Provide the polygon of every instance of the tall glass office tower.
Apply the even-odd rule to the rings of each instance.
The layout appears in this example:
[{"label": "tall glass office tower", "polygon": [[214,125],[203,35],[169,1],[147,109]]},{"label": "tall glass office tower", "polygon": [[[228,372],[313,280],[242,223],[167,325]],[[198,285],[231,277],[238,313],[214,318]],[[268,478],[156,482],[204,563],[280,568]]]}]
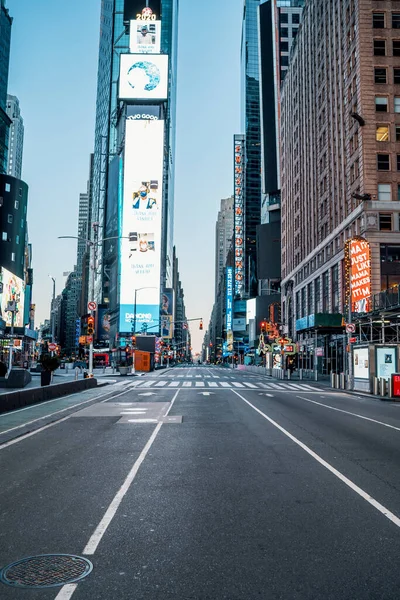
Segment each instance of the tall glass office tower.
[{"label": "tall glass office tower", "polygon": [[174,179],[178,0],[102,0],[99,55],[94,160],[92,186],[93,191],[91,236],[98,249],[94,291],[89,294],[108,312],[110,325],[110,339],[115,341],[130,333],[132,325],[147,326],[154,334],[160,330],[160,305],[166,289],[172,288]]},{"label": "tall glass office tower", "polygon": [[7,93],[9,66],[12,20],[5,5],[5,0],[0,0],[0,173],[6,173],[7,169],[9,129],[11,124],[11,120],[6,113]]},{"label": "tall glass office tower", "polygon": [[245,0],[244,5],[242,29],[241,60],[241,97],[242,103],[241,112],[242,130],[245,135],[245,161],[244,188],[244,234],[244,296],[252,297],[257,295],[256,259],[256,229],[260,222],[261,214],[261,134],[260,111],[259,39],[258,16],[258,7],[261,0]]}]

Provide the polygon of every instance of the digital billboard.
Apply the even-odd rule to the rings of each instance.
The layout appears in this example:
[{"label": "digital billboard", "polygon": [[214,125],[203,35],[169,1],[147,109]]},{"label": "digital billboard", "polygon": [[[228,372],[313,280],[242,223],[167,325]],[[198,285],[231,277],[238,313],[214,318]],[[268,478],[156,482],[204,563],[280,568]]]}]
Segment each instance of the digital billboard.
[{"label": "digital billboard", "polygon": [[233,328],[233,267],[227,267],[226,270],[226,330],[230,332]]},{"label": "digital billboard", "polygon": [[139,19],[130,21],[130,52],[140,54],[160,54],[161,40],[161,21],[144,21]]},{"label": "digital billboard", "polygon": [[345,254],[346,286],[347,297],[351,296],[351,304],[352,312],[357,313],[363,313],[368,312],[371,293],[371,255],[369,242],[361,237],[356,237],[346,241]]},{"label": "digital billboard", "polygon": [[111,317],[109,309],[105,307],[99,307],[98,310],[97,337],[99,341],[109,342],[110,338],[110,333],[111,325],[110,321]]},{"label": "digital billboard", "polygon": [[167,99],[168,91],[168,55],[153,55],[145,56],[141,54],[120,54],[119,98],[123,100],[163,100]]},{"label": "digital billboard", "polygon": [[235,251],[235,269],[234,273],[235,285],[235,295],[241,295],[244,290],[245,267],[244,244],[244,184],[243,180],[244,168],[244,152],[245,148],[243,135],[234,135],[234,217]]},{"label": "digital billboard", "polygon": [[2,291],[0,294],[0,302],[2,317],[6,322],[7,327],[11,327],[12,317],[12,313],[7,311],[8,303],[15,301],[16,303],[17,311],[14,315],[14,327],[24,327],[24,314],[25,292],[25,286],[24,281],[3,267],[2,270]]},{"label": "digital billboard", "polygon": [[128,22],[135,19],[140,19],[146,21],[154,19],[160,19],[161,15],[161,0],[124,0],[124,22]]},{"label": "digital billboard", "polygon": [[134,301],[136,289],[136,332],[142,331],[143,325],[155,333],[159,325],[160,313],[161,242],[163,178],[164,121],[127,120],[125,141],[123,201],[121,211],[122,238],[120,245],[120,332],[131,332],[134,318]]},{"label": "digital billboard", "polygon": [[173,296],[174,296],[172,288],[168,288],[163,291],[161,302],[161,333],[164,338],[172,339],[174,330],[173,315]]}]

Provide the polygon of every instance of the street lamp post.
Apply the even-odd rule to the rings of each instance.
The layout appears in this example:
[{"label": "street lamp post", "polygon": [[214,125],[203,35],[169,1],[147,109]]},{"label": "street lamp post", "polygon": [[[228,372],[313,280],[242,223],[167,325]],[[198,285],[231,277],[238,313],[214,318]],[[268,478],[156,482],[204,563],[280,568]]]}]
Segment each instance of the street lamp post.
[{"label": "street lamp post", "polygon": [[51,340],[54,344],[55,340],[55,312],[54,314],[55,309],[56,287],[56,280],[53,276],[49,275],[49,278],[52,280],[53,284],[52,298],[51,317]]}]

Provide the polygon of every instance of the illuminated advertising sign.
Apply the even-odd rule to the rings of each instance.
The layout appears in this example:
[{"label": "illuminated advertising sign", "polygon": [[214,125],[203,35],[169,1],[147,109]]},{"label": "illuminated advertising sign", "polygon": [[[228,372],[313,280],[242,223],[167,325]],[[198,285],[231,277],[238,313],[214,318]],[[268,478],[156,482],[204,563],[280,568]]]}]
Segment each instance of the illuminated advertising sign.
[{"label": "illuminated advertising sign", "polygon": [[243,188],[244,160],[244,136],[234,135],[234,223],[235,245],[235,268],[234,272],[235,286],[235,295],[241,295],[244,290],[245,267],[244,244],[244,192]]},{"label": "illuminated advertising sign", "polygon": [[346,286],[347,297],[351,296],[350,300],[352,312],[359,313],[363,313],[368,312],[371,293],[371,255],[369,242],[361,237],[356,237],[346,241],[345,254]]},{"label": "illuminated advertising sign", "polygon": [[161,0],[124,0],[124,22],[129,22],[132,20],[142,20],[146,22],[155,19],[160,19],[161,15]]},{"label": "illuminated advertising sign", "polygon": [[153,20],[145,21],[141,19],[130,21],[130,52],[140,54],[160,54],[161,38],[161,21]]},{"label": "illuminated advertising sign", "polygon": [[167,99],[168,89],[168,55],[158,55],[144,56],[141,54],[120,54],[119,98],[123,100],[163,100]]},{"label": "illuminated advertising sign", "polygon": [[226,270],[226,330],[231,331],[233,327],[233,267],[227,267]]},{"label": "illuminated advertising sign", "polygon": [[173,290],[169,288],[165,289],[162,295],[161,308],[161,333],[164,338],[173,339]]},{"label": "illuminated advertising sign", "polygon": [[108,308],[103,307],[99,307],[98,312],[97,336],[99,341],[110,341],[110,334],[111,324],[110,322],[111,316]]},{"label": "illuminated advertising sign", "polygon": [[136,331],[140,331],[144,326],[156,332],[159,325],[160,313],[161,242],[163,180],[164,121],[134,121],[126,120],[126,128],[124,165],[124,188],[121,220],[122,224],[122,239],[120,245],[120,332],[131,332],[134,318],[134,298],[136,289]]},{"label": "illuminated advertising sign", "polygon": [[14,327],[24,327],[24,314],[25,292],[25,285],[22,279],[18,277],[3,267],[2,270],[2,291],[0,294],[0,302],[2,317],[6,322],[7,327],[11,327],[12,321],[12,313],[7,311],[8,303],[11,302],[15,302],[17,311],[14,314]]}]

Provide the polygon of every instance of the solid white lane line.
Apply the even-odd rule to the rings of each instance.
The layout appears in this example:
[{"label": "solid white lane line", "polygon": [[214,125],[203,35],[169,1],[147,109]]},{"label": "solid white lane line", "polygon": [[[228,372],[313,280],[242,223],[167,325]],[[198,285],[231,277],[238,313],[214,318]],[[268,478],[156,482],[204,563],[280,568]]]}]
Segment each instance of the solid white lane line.
[{"label": "solid white lane line", "polygon": [[205,383],[201,381],[196,381],[195,384],[196,387],[204,387],[205,385]]},{"label": "solid white lane line", "polygon": [[[123,499],[128,491],[138,472],[140,467],[147,455],[163,424],[164,423],[159,423],[156,427],[132,468],[124,482],[109,506],[103,518],[92,535],[83,552],[84,555],[93,555],[112,521]],[[179,393],[178,389],[165,415],[167,417]]]},{"label": "solid white lane line", "polygon": [[288,431],[243,397],[235,390],[231,390],[254,410],[275,427],[290,439],[335,476],[377,510],[394,524],[400,528],[400,519],[393,513],[383,505],[376,500],[365,491],[335,468]]},{"label": "solid white lane line", "polygon": [[306,398],[299,396],[296,397],[310,403],[315,404],[334,411],[339,412],[359,418],[368,421],[393,429],[400,432],[400,427],[397,427],[377,420],[355,413],[334,407]]},{"label": "solid white lane line", "polygon": [[257,386],[251,383],[245,382],[243,382],[245,386],[249,387],[250,388],[257,388]]},{"label": "solid white lane line", "polygon": [[[48,414],[7,430],[0,432],[0,436],[1,435],[20,429],[38,421],[42,420],[75,408],[79,409],[82,406],[90,402],[94,402],[99,399],[112,392],[108,392],[82,402]],[[57,423],[51,423],[51,424],[44,426],[44,427],[29,433],[18,438],[16,441],[20,441],[47,428]],[[111,400],[127,393],[128,392],[124,391],[115,396],[112,396],[106,400]],[[2,444],[0,442],[0,450],[4,447],[13,443],[13,441]],[[57,421],[58,423],[65,420],[70,417],[66,417]],[[30,406],[39,406],[39,404],[35,405]],[[12,411],[8,414],[10,414],[14,411]]]},{"label": "solid white lane line", "polygon": [[234,386],[238,388],[244,388],[244,385],[240,383],[234,381],[233,383],[232,381],[233,385]]},{"label": "solid white lane line", "polygon": [[56,597],[55,600],[70,600],[77,587],[77,584],[69,584],[62,587],[62,588]]}]

